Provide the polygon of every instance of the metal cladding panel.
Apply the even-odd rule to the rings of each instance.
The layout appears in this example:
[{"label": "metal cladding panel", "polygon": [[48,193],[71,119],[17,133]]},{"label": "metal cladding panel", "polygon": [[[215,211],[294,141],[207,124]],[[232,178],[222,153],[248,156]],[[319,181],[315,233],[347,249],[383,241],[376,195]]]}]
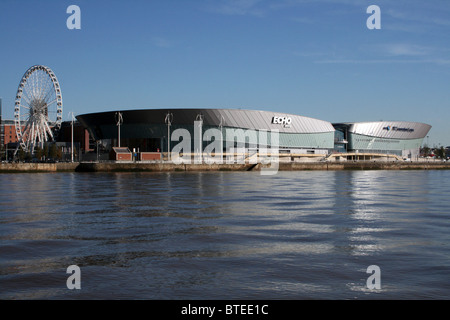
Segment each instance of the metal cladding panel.
[{"label": "metal cladding panel", "polygon": [[213,110],[206,109],[203,114],[205,115],[204,119],[205,123],[220,123],[220,115],[214,112],[213,111]]},{"label": "metal cladding panel", "polygon": [[243,117],[245,115],[241,112],[234,112],[231,110],[229,111],[230,115],[234,122],[234,124],[233,126],[241,128],[251,128],[251,125],[245,121]]},{"label": "metal cladding panel", "polygon": [[233,116],[230,110],[215,110],[218,114],[224,117],[224,124],[227,126],[231,126],[236,123],[236,121]]},{"label": "metal cladding panel", "polygon": [[259,123],[264,123],[265,121],[264,112],[262,111],[258,111],[260,112],[255,112],[254,117],[255,115],[255,120]]},{"label": "metal cladding panel", "polygon": [[424,138],[428,133],[431,128],[431,126],[427,124],[414,122],[394,121],[383,121],[379,122],[371,122],[351,123],[349,128],[349,132],[362,135],[382,138],[395,139],[415,139]]},{"label": "metal cladding panel", "polygon": [[[267,130],[276,129],[280,132],[297,133],[308,133],[331,132],[335,131],[331,123],[321,120],[296,115],[274,112],[250,110],[217,109],[218,113],[223,113],[231,121],[226,123],[227,126],[249,129],[265,129]],[[272,123],[273,117],[284,117],[292,119],[290,125],[284,125]]]},{"label": "metal cladding panel", "polygon": [[253,125],[253,123],[257,123],[259,122],[257,118],[256,119],[257,113],[254,113],[253,116],[248,113],[250,112],[243,112],[241,113],[239,118],[242,123],[244,128],[251,128]]}]

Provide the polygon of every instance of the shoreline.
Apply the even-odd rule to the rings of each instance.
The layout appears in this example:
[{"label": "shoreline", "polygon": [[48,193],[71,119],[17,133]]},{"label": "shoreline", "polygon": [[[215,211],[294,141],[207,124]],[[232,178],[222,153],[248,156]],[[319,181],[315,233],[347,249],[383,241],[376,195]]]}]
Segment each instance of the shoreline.
[{"label": "shoreline", "polygon": [[[172,172],[231,171],[261,171],[261,168],[270,167],[259,164],[176,164],[165,162],[76,162],[72,163],[2,163],[0,166],[0,173],[16,173],[61,172]],[[348,170],[450,170],[450,162],[401,162],[361,161],[347,161],[345,162],[279,162],[278,171],[325,171]]]}]

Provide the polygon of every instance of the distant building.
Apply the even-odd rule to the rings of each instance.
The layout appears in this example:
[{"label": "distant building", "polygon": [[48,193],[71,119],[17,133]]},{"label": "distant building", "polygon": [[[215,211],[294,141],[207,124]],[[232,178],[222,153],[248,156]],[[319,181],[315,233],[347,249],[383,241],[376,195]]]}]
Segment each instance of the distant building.
[{"label": "distant building", "polygon": [[[14,120],[5,120],[1,119],[0,126],[1,141],[0,142],[3,148],[8,150],[9,157],[11,158],[13,152],[16,148],[19,141],[18,140],[16,133]],[[93,151],[95,142],[91,137],[86,129],[76,120],[74,123],[74,135],[73,139],[75,147],[80,149],[79,151],[83,153]],[[57,145],[63,147],[65,153],[71,146],[71,140],[72,142],[71,133],[72,135],[71,121],[62,122],[61,128],[56,137],[55,141]]]},{"label": "distant building", "polygon": [[15,131],[15,125],[13,120],[3,120],[2,123],[2,130],[3,136],[2,145],[12,144],[18,142],[17,137]]},{"label": "distant building", "polygon": [[[95,146],[95,142],[90,135],[87,129],[83,126],[77,121],[74,121],[73,132],[73,138],[74,142],[81,148],[81,152],[89,152],[94,150]],[[64,142],[68,144],[72,141],[72,121],[65,121],[61,123],[61,128],[58,135],[56,139],[57,142]]]}]

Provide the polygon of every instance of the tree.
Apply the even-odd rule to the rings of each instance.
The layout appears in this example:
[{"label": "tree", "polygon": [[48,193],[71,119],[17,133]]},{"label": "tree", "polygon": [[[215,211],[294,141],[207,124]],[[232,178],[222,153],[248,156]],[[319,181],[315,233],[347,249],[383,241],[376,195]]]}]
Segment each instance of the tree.
[{"label": "tree", "polygon": [[40,161],[43,156],[43,149],[41,147],[37,146],[35,149],[35,157]]},{"label": "tree", "polygon": [[431,149],[427,146],[425,144],[425,146],[421,148],[421,152],[420,152],[423,157],[426,157],[430,155],[430,153]]},{"label": "tree", "polygon": [[46,143],[44,146],[43,153],[44,159],[48,158],[49,148],[48,144]]},{"label": "tree", "polygon": [[7,157],[5,147],[6,146],[2,145],[1,144],[0,149],[1,157],[0,155],[1,160],[2,160],[6,159],[7,161]]},{"label": "tree", "polygon": [[55,143],[54,143],[50,146],[48,154],[48,157],[51,159],[55,159],[57,156],[57,148]]},{"label": "tree", "polygon": [[441,147],[436,149],[435,152],[437,158],[439,158],[444,159],[446,155],[445,149],[442,145]]},{"label": "tree", "polygon": [[20,161],[24,161],[26,157],[26,153],[25,152],[21,147],[18,151],[18,157]]},{"label": "tree", "polygon": [[61,160],[62,159],[63,151],[62,153],[62,148],[60,147],[58,147],[56,153],[56,155],[57,159]]}]

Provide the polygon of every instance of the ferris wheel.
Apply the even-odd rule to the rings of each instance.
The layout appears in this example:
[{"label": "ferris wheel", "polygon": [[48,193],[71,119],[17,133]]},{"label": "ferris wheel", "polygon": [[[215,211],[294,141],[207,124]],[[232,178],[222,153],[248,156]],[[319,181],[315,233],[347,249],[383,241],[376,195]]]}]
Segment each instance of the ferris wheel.
[{"label": "ferris wheel", "polygon": [[35,65],[28,69],[23,76],[20,82],[17,92],[15,101],[14,118],[16,135],[19,142],[19,146],[25,151],[33,152],[35,146],[43,147],[45,142],[53,140],[61,126],[62,118],[62,98],[60,85],[55,75],[51,69],[45,66],[39,65]]}]

